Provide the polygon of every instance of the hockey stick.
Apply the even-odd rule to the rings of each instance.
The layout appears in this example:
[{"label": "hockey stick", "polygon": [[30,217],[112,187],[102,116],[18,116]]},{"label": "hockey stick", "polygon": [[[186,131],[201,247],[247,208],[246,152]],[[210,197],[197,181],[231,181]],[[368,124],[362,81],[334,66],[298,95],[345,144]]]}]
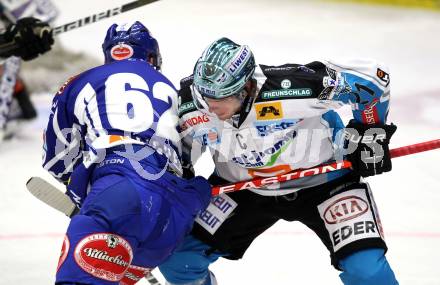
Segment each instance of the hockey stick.
[{"label": "hockey stick", "polygon": [[55,36],[59,34],[79,28],[86,25],[91,24],[104,19],[112,17],[117,15],[137,8],[154,2],[159,1],[160,0],[137,0],[139,1],[134,1],[123,5],[119,7],[113,8],[103,12],[94,14],[63,25],[53,28],[53,35]]},{"label": "hockey stick", "polygon": [[[219,194],[244,190],[250,188],[261,188],[261,187],[282,182],[294,180],[315,175],[327,173],[338,170],[351,168],[351,163],[348,161],[340,161],[305,169],[300,169],[284,174],[270,177],[253,179],[253,180],[244,181],[218,186],[214,186],[212,189],[212,196],[219,195]],[[440,148],[440,139],[420,143],[401,147],[390,150],[390,154],[391,158],[399,157]]]},{"label": "hockey stick", "polygon": [[[151,3],[159,1],[160,0],[138,0],[123,5],[119,7],[113,8],[103,12],[94,14],[56,27],[52,29],[53,36],[56,36],[62,33],[66,32],[88,25],[104,19],[112,17],[120,14],[137,8]],[[0,45],[0,54],[8,53],[15,49],[19,46],[13,41],[11,42]]]},{"label": "hockey stick", "polygon": [[66,194],[61,191],[50,183],[40,177],[32,177],[27,181],[26,186],[29,192],[38,199],[46,204],[70,217],[78,213],[79,209]]},{"label": "hockey stick", "polygon": [[145,277],[150,284],[151,285],[161,285],[161,284],[151,272],[146,276]]}]

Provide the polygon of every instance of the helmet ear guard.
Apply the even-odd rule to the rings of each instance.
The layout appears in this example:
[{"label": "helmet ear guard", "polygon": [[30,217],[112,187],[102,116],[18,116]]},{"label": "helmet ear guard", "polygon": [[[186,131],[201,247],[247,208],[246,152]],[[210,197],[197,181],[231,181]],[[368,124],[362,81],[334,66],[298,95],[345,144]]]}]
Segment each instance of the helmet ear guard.
[{"label": "helmet ear guard", "polygon": [[146,61],[152,64],[157,70],[161,69],[162,60],[157,40],[152,36],[150,32],[143,24],[137,21],[126,30],[125,30],[123,26],[119,26],[116,24],[111,25],[107,31],[102,47],[105,58],[105,63],[109,63],[115,61],[134,58]]}]

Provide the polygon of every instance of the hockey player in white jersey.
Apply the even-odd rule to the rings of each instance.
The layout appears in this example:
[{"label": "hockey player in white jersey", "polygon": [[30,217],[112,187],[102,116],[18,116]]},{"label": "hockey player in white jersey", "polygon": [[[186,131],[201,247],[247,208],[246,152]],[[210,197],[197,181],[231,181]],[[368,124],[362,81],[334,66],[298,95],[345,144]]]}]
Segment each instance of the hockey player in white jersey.
[{"label": "hockey player in white jersey", "polygon": [[[253,54],[248,46],[241,46],[224,37],[212,43],[203,53],[195,65],[193,75],[182,80],[179,95],[180,132],[183,137],[184,163],[187,178],[193,175],[192,166],[205,148],[210,150],[216,167],[209,181],[215,185],[283,174],[293,170],[312,167],[346,158],[353,164],[353,170],[346,169],[285,182],[271,187],[235,192],[214,197],[206,211],[200,214],[192,231],[184,243],[160,268],[169,284],[203,285],[216,284],[215,278],[208,266],[219,258],[240,259],[255,238],[281,219],[301,222],[315,232],[330,252],[332,266],[341,271],[340,278],[344,284],[399,284],[385,256],[387,250],[381,221],[369,186],[362,178],[392,170],[388,146],[390,138],[396,130],[396,125],[386,123],[389,105],[390,79],[387,67],[377,62],[357,60],[344,63],[316,61],[305,65],[287,64],[280,66],[255,65]],[[334,110],[344,104],[352,105],[353,118],[346,127],[339,116]]]}]

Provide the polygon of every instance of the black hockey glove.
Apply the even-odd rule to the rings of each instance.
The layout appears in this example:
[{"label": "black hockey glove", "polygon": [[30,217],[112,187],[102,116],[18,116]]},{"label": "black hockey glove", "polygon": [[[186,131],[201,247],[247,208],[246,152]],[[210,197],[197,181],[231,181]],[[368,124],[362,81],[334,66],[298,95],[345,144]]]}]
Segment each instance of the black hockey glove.
[{"label": "black hockey glove", "polygon": [[352,164],[352,170],[361,176],[366,177],[375,175],[390,171],[392,167],[391,159],[389,149],[389,145],[390,139],[396,130],[397,128],[395,124],[387,125],[379,124],[367,125],[351,120],[346,127],[344,136],[347,140],[347,158]]},{"label": "black hockey glove", "polygon": [[14,42],[18,47],[9,52],[1,55],[2,57],[15,56],[20,57],[24,60],[30,60],[35,58],[40,54],[42,54],[50,50],[54,41],[51,28],[48,24],[32,17],[26,17],[18,20],[16,24],[10,25],[4,35],[5,41],[8,42]]}]

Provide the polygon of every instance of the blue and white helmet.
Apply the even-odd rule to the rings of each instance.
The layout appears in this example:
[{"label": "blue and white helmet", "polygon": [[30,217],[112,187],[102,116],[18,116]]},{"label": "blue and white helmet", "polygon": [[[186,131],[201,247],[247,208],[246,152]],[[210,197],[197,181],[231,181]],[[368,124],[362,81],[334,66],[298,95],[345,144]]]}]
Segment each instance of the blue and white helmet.
[{"label": "blue and white helmet", "polygon": [[216,99],[220,99],[235,95],[244,89],[246,83],[253,75],[255,68],[255,60],[252,52],[249,47],[245,45],[241,46],[226,38],[221,38],[210,45],[203,53],[196,63],[194,70],[194,79],[193,84],[196,90],[204,97]]},{"label": "blue and white helmet", "polygon": [[109,63],[114,61],[133,58],[144,60],[152,64],[157,70],[161,69],[162,60],[157,40],[153,37],[147,28],[140,22],[136,21],[127,30],[122,26],[118,26],[117,24],[113,24],[107,31],[102,47],[105,57],[105,63]]}]

